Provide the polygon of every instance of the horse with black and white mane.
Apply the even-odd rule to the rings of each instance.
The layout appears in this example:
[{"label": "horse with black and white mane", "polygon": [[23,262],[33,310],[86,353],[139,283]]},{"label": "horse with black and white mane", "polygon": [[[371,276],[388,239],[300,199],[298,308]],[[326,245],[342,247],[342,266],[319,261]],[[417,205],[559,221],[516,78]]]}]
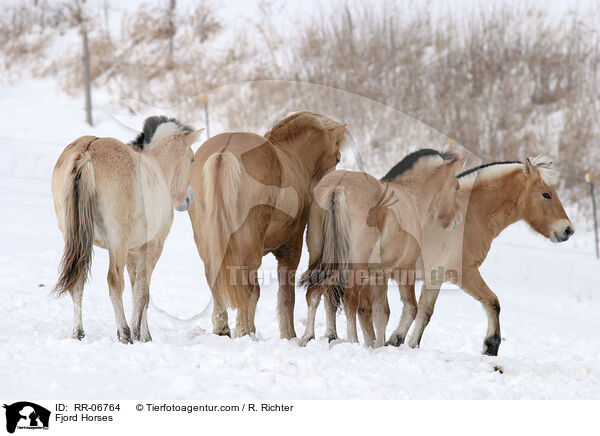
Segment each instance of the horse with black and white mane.
[{"label": "horse with black and white mane", "polygon": [[[527,222],[533,230],[556,243],[568,240],[574,234],[574,227],[567,215],[555,189],[559,176],[548,157],[540,156],[523,161],[497,162],[483,165],[458,174],[460,188],[457,200],[466,214],[463,223],[453,232],[443,231],[431,221],[424,230],[424,243],[418,267],[424,277],[432,277],[434,271],[445,273],[435,282],[424,283],[418,304],[415,297],[414,284],[399,288],[404,307],[398,327],[391,335],[388,344],[397,346],[403,343],[412,323],[416,319],[415,326],[408,342],[410,347],[418,347],[425,329],[430,320],[442,283],[450,280],[482,304],[487,316],[488,324],[483,353],[489,355],[497,355],[501,340],[499,316],[500,306],[498,298],[482,278],[479,268],[487,256],[493,240],[508,226],[520,220]],[[371,311],[370,302],[363,299],[360,310]]]},{"label": "horse with black and white mane", "polygon": [[[93,245],[108,249],[109,255],[108,286],[118,328],[117,337],[122,343],[129,343],[133,340],[151,341],[147,320],[147,309],[149,301],[149,285],[152,272],[160,255],[173,220],[173,208],[185,212],[194,196],[189,182],[190,165],[193,160],[192,145],[204,129],[195,130],[172,119],[156,116],[145,119],[143,130],[130,145],[116,139],[85,136],[79,138],[67,146],[56,163],[52,178],[52,193],[59,226],[66,243],[60,269],[60,276],[54,291],[59,295],[69,292],[73,300],[74,316],[73,338],[80,339],[84,336],[81,311],[83,288],[91,266]],[[133,297],[133,309],[130,329],[125,318],[122,299],[125,264],[131,280]]]}]

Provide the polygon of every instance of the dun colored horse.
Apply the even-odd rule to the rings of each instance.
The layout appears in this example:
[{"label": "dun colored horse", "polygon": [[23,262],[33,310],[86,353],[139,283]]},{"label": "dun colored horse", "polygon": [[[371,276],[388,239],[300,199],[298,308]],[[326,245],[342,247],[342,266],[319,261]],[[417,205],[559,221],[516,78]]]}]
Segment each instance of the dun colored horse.
[{"label": "dun colored horse", "polygon": [[[488,319],[488,326],[482,353],[489,355],[497,355],[501,339],[499,318],[500,306],[497,295],[487,286],[478,269],[487,256],[493,240],[508,226],[523,219],[537,232],[556,243],[568,240],[574,234],[574,228],[567,216],[554,187],[558,180],[558,175],[547,158],[539,156],[520,162],[499,162],[483,165],[464,172],[458,176],[460,187],[458,198],[459,204],[467,210],[465,221],[454,233],[442,232],[430,222],[425,229],[424,247],[419,268],[425,271],[443,271],[447,274],[436,283],[428,284],[424,283],[417,308],[414,302],[414,284],[407,292],[413,298],[402,298],[404,306],[399,326],[390,337],[389,344],[397,346],[404,342],[409,326],[416,317],[416,323],[408,342],[411,347],[418,347],[424,331],[432,315],[443,281],[452,281],[483,305]],[[368,310],[369,301],[361,301],[364,310]]]},{"label": "dun colored horse", "polygon": [[191,181],[196,197],[189,210],[196,245],[205,265],[206,276],[213,295],[214,305],[212,318],[214,334],[230,335],[226,308],[231,307],[238,309],[235,336],[242,336],[255,332],[254,314],[259,295],[256,273],[265,254],[272,252],[278,261],[279,292],[277,296],[281,338],[294,338],[293,312],[295,293],[295,273],[301,254],[302,242],[314,185],[329,171],[335,167],[340,158],[340,148],[345,140],[346,126],[324,116],[307,111],[301,111],[290,115],[276,124],[264,137],[246,132],[224,133],[211,138],[198,149],[191,172]]},{"label": "dun colored horse", "polygon": [[[60,269],[60,276],[54,291],[60,295],[68,291],[72,297],[74,308],[73,338],[80,339],[84,337],[81,311],[83,288],[91,266],[93,245],[108,249],[109,253],[108,287],[118,329],[117,336],[122,343],[129,343],[133,340],[151,341],[147,320],[150,277],[160,255],[173,220],[173,208],[184,212],[193,199],[189,178],[190,165],[193,160],[192,144],[203,129],[195,131],[173,119],[162,117],[150,117],[145,120],[143,130],[131,144],[127,145],[115,139],[82,136],[67,146],[57,161],[52,178],[52,191],[58,223],[65,241],[65,247]],[[125,318],[122,299],[124,284],[123,275],[126,263],[132,286],[133,308],[131,322],[132,334]]]},{"label": "dun colored horse", "polygon": [[[388,278],[393,278],[401,285],[415,280],[414,274],[423,241],[423,225],[432,216],[442,229],[451,230],[458,226],[462,216],[456,202],[458,186],[456,174],[465,161],[452,153],[440,153],[434,150],[424,149],[409,155],[400,162],[380,181],[363,172],[336,171],[325,176],[315,189],[315,201],[310,211],[307,238],[310,267],[301,280],[309,286],[306,297],[309,309],[306,330],[301,340],[302,346],[314,337],[314,325],[315,315],[321,296],[327,292],[326,304],[328,308],[329,336],[335,338],[335,307],[342,296],[348,323],[348,341],[357,342],[356,319],[359,296],[369,295],[374,305],[373,315],[362,311],[358,317],[365,332],[365,344],[380,346],[385,344],[385,329],[389,316],[389,308],[385,308]],[[375,332],[372,328],[373,318],[375,322]]]}]

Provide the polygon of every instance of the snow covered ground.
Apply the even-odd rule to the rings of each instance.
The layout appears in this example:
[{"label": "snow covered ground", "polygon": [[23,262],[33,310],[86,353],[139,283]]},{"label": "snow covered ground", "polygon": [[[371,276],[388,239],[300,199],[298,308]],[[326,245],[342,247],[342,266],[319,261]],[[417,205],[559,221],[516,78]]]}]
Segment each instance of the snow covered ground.
[{"label": "snow covered ground", "polygon": [[[0,162],[0,397],[54,399],[451,399],[600,399],[600,262],[594,259],[589,223],[575,222],[576,234],[568,243],[554,244],[534,234],[523,224],[513,225],[497,239],[482,269],[484,277],[500,299],[503,340],[498,357],[480,356],[486,324],[485,314],[478,303],[462,292],[450,288],[442,292],[420,350],[387,347],[375,350],[343,342],[332,344],[321,338],[300,349],[296,341],[279,340],[276,313],[275,258],[265,257],[262,269],[264,280],[257,312],[257,338],[232,339],[211,335],[210,317],[192,317],[202,311],[211,299],[186,213],[177,214],[163,254],[153,276],[149,322],[154,342],[125,346],[116,341],[116,327],[106,285],[107,252],[96,248],[91,279],[84,293],[84,325],[87,336],[80,342],[71,339],[72,305],[69,297],[57,300],[48,295],[55,281],[63,244],[55,219],[50,190],[51,169],[64,146],[84,132],[130,140],[135,134],[102,110],[96,112],[97,126],[89,129],[83,122],[82,103],[55,92],[51,81],[27,81],[15,87],[0,87]],[[303,290],[297,290],[296,331],[302,333],[307,310]],[[396,292],[391,288],[392,313],[388,333],[395,327],[402,307]],[[324,332],[323,312],[318,313],[317,334]],[[338,316],[340,334],[345,337],[344,316]],[[132,306],[128,287],[125,294],[126,309]],[[306,252],[299,269],[307,268]],[[96,100],[102,108],[102,95]]]}]

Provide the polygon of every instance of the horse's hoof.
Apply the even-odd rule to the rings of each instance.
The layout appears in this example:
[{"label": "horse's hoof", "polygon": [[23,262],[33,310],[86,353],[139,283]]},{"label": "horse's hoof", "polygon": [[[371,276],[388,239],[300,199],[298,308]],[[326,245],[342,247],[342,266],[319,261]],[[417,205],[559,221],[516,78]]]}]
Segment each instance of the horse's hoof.
[{"label": "horse's hoof", "polygon": [[413,349],[421,347],[419,346],[421,345],[417,342],[413,340],[409,340],[408,345],[409,347]]},{"label": "horse's hoof", "polygon": [[223,329],[218,331],[214,331],[213,333],[219,336],[226,336],[231,338],[231,331],[229,327],[227,327]]},{"label": "horse's hoof", "polygon": [[288,333],[281,334],[281,339],[285,339],[289,340],[297,337],[294,331],[290,331],[292,332],[286,332]]},{"label": "horse's hoof", "polygon": [[339,339],[337,335],[333,334],[331,334],[327,336],[328,342],[330,343]]},{"label": "horse's hoof", "polygon": [[85,336],[83,329],[74,329],[72,333],[72,338],[78,340],[82,340]]},{"label": "horse's hoof", "polygon": [[386,343],[385,345],[390,346],[398,347],[404,343],[404,338],[400,335],[398,334],[394,334],[396,335],[392,335]]},{"label": "horse's hoof", "polygon": [[131,340],[134,341],[139,341],[140,339],[140,334],[139,330],[138,330],[134,328],[132,331],[131,336]]},{"label": "horse's hoof", "polygon": [[501,342],[501,338],[497,335],[496,335],[489,337],[484,340],[484,348],[483,353],[484,355],[493,356],[497,356],[498,354],[499,347]]},{"label": "horse's hoof", "polygon": [[302,347],[306,347],[309,341],[310,342],[313,338],[314,340],[314,336],[304,336],[300,339],[299,344]]},{"label": "horse's hoof", "polygon": [[129,328],[125,328],[117,331],[117,337],[120,342],[124,344],[132,344],[131,334]]},{"label": "horse's hoof", "polygon": [[150,333],[149,331],[147,332],[142,332],[139,340],[144,343],[153,341]]}]

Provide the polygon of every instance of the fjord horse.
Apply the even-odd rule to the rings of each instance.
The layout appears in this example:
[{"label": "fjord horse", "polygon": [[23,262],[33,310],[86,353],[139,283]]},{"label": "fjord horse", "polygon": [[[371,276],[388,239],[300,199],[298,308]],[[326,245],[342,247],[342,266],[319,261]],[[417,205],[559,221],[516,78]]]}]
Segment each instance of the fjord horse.
[{"label": "fjord horse", "polygon": [[238,309],[235,336],[240,337],[255,332],[254,315],[259,295],[259,287],[256,274],[264,256],[271,251],[278,261],[278,310],[281,338],[295,338],[293,315],[295,293],[295,273],[301,254],[302,242],[314,185],[340,161],[340,148],[345,141],[346,127],[330,118],[307,111],[299,111],[276,123],[264,136],[244,132],[224,133],[208,139],[198,150],[191,171],[191,181],[196,197],[190,206],[189,213],[199,254],[204,261],[206,276],[213,295],[213,332],[219,335],[231,335],[226,308],[230,307]]},{"label": "fjord horse", "polygon": [[[326,305],[330,310],[343,298],[348,325],[348,341],[358,342],[356,323],[359,297],[368,295],[373,303],[373,313],[361,312],[359,318],[365,332],[366,345],[384,346],[385,330],[389,316],[389,308],[385,309],[388,278],[394,278],[398,283],[412,282],[423,239],[423,228],[429,217],[433,217],[442,229],[453,230],[462,219],[456,200],[458,185],[456,174],[465,161],[455,154],[425,149],[410,154],[400,162],[380,181],[363,172],[336,171],[325,176],[315,189],[315,200],[310,211],[307,236],[307,243],[310,257],[309,268],[302,276],[302,281],[307,287],[308,318],[306,330],[300,344],[305,345],[314,335],[315,314],[321,297],[326,292]],[[335,327],[330,325],[327,333],[332,340],[336,337]],[[328,323],[335,322],[335,312],[328,311]],[[375,320],[375,331],[369,328]]]},{"label": "fjord horse", "polygon": [[[403,342],[416,313],[416,323],[407,344],[413,348],[419,346],[424,330],[429,322],[443,281],[451,281],[482,304],[488,318],[488,326],[483,351],[486,355],[497,355],[501,339],[499,318],[500,306],[498,298],[481,277],[479,270],[489,251],[493,240],[508,226],[520,220],[526,221],[532,229],[556,243],[568,240],[574,233],[574,227],[567,216],[554,187],[558,181],[558,174],[547,157],[540,156],[520,162],[499,162],[482,165],[459,174],[460,191],[458,197],[459,204],[467,210],[463,224],[454,232],[441,232],[433,223],[428,223],[425,232],[424,248],[418,268],[425,271],[444,271],[437,282],[423,285],[417,309],[414,304],[414,298],[402,298],[404,307],[399,326],[390,337],[389,344],[397,346]],[[414,296],[414,285],[405,292]],[[368,301],[361,301],[361,305],[370,306]]]},{"label": "fjord horse", "polygon": [[[185,211],[194,197],[189,182],[189,173],[193,155],[191,147],[203,129],[195,131],[173,119],[162,117],[150,117],[145,120],[143,130],[131,144],[127,145],[114,138],[83,136],[68,145],[57,161],[52,178],[52,193],[59,226],[65,241],[65,248],[60,267],[60,276],[53,291],[59,295],[69,292],[73,300],[74,316],[73,338],[80,339],[84,337],[81,311],[83,290],[91,265],[93,245],[107,249],[109,253],[108,287],[118,329],[117,336],[122,343],[130,343],[134,340],[151,341],[147,320],[150,277],[160,255],[173,220],[173,208]],[[130,275],[133,297],[132,332],[126,322],[122,300],[125,264]]]}]

